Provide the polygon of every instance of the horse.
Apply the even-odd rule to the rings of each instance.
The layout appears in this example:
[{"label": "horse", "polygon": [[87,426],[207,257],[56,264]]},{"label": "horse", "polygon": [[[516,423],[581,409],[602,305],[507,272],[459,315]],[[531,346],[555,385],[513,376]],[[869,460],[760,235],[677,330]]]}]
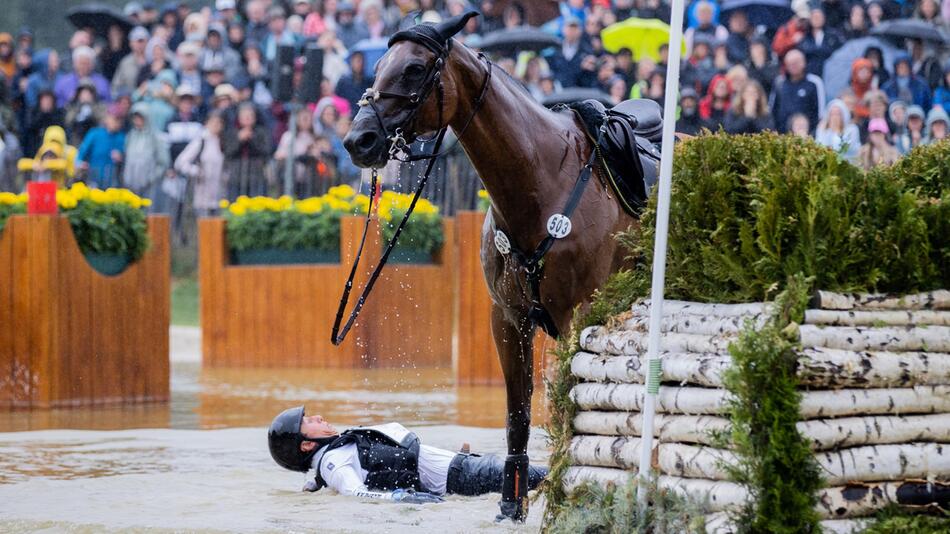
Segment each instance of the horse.
[{"label": "horse", "polygon": [[[589,171],[595,144],[575,112],[550,110],[537,103],[521,85],[488,60],[452,38],[475,13],[466,13],[433,25],[421,24],[394,34],[385,53],[377,63],[374,86],[367,91],[343,143],[357,167],[379,169],[396,153],[420,136],[451,127],[493,201],[482,230],[481,261],[491,300],[491,329],[503,370],[507,399],[505,476],[498,520],[524,521],[527,511],[527,445],[530,430],[533,384],[532,341],[538,325],[555,334],[568,333],[574,311],[588,306],[593,293],[603,285],[609,275],[625,265],[625,254],[613,237],[637,221],[623,209],[606,182],[577,190],[578,176]],[[549,251],[527,268],[522,260],[547,240]],[[576,207],[568,220],[556,220],[552,231],[551,222],[574,196]]]}]

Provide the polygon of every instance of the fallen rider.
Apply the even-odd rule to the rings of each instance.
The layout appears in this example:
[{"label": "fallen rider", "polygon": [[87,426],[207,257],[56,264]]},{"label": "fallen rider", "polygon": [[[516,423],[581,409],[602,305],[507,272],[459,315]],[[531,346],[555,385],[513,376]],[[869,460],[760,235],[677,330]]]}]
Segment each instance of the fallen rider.
[{"label": "fallen rider", "polygon": [[[274,460],[284,468],[305,473],[314,468],[315,476],[303,489],[312,492],[328,486],[340,494],[417,504],[439,502],[445,494],[472,496],[501,491],[504,480],[504,460],[496,456],[453,452],[421,444],[417,436],[398,423],[353,428],[340,433],[319,415],[306,416],[303,405],[285,410],[274,419],[268,433],[269,449]],[[547,468],[530,465],[527,481],[513,480],[514,484],[526,483],[529,490],[534,489],[546,476]]]}]

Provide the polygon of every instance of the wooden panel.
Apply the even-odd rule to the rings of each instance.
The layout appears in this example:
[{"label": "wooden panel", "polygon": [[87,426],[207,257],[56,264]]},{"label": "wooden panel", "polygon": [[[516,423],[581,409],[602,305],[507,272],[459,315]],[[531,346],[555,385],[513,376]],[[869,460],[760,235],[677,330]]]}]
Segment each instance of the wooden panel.
[{"label": "wooden panel", "polygon": [[18,377],[18,368],[16,364],[14,339],[16,335],[16,328],[13,304],[14,295],[13,264],[13,244],[14,240],[10,226],[13,221],[8,221],[5,231],[0,230],[0,409],[8,409],[14,405],[15,391],[20,385]]},{"label": "wooden panel", "polygon": [[[0,270],[11,283],[0,282],[0,317],[13,316],[13,328],[0,328],[0,345],[11,348],[0,359],[14,373],[14,388],[6,405],[44,407],[113,402],[131,402],[169,399],[168,332],[169,308],[169,277],[168,218],[149,217],[150,250],[123,273],[114,277],[101,276],[89,266],[78,247],[66,217],[18,216],[10,219],[0,249]],[[8,357],[12,353],[13,365]]]},{"label": "wooden panel", "polygon": [[[456,280],[457,305],[456,334],[458,339],[456,344],[457,350],[454,356],[457,384],[462,385],[499,385],[505,383],[498,356],[491,333],[490,315],[491,303],[480,261],[481,232],[485,217],[483,212],[463,211],[456,214],[457,228],[457,254],[458,274]],[[545,355],[554,347],[554,341],[546,336],[539,329],[534,338],[534,381],[540,383],[547,362],[552,359]]]},{"label": "wooden panel", "polygon": [[[356,253],[364,223],[361,217],[345,217],[341,223],[341,262],[337,264],[297,266],[232,266],[227,263],[224,222],[218,219],[200,220],[200,270],[201,298],[204,362],[211,366],[356,368],[374,366],[449,366],[451,362],[454,243],[453,220],[445,219],[446,239],[444,251],[435,265],[388,265],[378,281],[358,321],[343,344],[337,348],[330,341],[330,332],[345,281]],[[372,224],[348,308],[348,314],[380,255],[378,227]]]}]

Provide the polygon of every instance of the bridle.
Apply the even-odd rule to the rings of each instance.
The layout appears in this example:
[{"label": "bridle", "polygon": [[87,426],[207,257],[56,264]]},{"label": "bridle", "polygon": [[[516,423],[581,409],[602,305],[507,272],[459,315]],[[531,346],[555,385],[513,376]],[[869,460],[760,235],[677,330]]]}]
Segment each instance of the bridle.
[{"label": "bridle", "polygon": [[[435,61],[428,67],[422,82],[417,90],[407,94],[367,89],[359,102],[360,107],[369,106],[389,144],[388,159],[403,162],[428,160],[426,168],[416,188],[412,199],[405,213],[361,293],[345,324],[341,325],[363,249],[371,218],[378,185],[378,169],[372,169],[370,202],[364,223],[364,229],[350,273],[346,282],[331,333],[331,342],[335,345],[342,343],[355,321],[397,242],[400,234],[413,211],[438,157],[450,151],[453,147],[440,151],[448,125],[443,123],[444,89],[441,76],[450,52],[453,40],[449,39],[444,43],[428,34],[425,29],[417,30],[418,26],[394,34],[388,43],[390,47],[396,42],[410,40],[427,48],[436,55]],[[437,96],[439,130],[432,138],[423,140],[427,142],[434,139],[435,143],[430,153],[413,154],[409,146],[419,138],[414,128],[417,115],[434,90]],[[494,64],[479,52],[478,58],[486,62],[487,69],[480,93],[474,103],[471,114],[457,134],[455,143],[459,142],[484,103],[490,84]],[[408,102],[408,114],[396,124],[386,125],[376,103],[382,99],[402,100]]]}]

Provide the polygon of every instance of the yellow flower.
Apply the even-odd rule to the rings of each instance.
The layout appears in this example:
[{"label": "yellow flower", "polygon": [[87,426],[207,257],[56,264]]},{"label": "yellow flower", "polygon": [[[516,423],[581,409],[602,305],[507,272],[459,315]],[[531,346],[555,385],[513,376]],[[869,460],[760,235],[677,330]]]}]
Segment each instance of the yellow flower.
[{"label": "yellow flower", "polygon": [[99,204],[104,204],[109,202],[109,197],[105,192],[98,189],[93,189],[89,191],[89,199],[93,202]]},{"label": "yellow flower", "polygon": [[149,207],[152,205],[152,201],[149,199],[146,198],[141,200],[141,206],[144,207]]},{"label": "yellow flower", "polygon": [[478,198],[483,199],[488,199],[489,197],[487,190],[483,189],[479,190],[477,194]]},{"label": "yellow flower", "polygon": [[337,186],[331,187],[328,191],[328,195],[340,199],[346,200],[352,198],[357,192],[349,185],[344,184]]},{"label": "yellow flower", "polygon": [[89,189],[84,183],[80,182],[76,182],[71,186],[70,191],[74,198],[78,200],[82,200],[88,198],[89,194]]},{"label": "yellow flower", "polygon": [[58,206],[62,209],[70,209],[75,208],[78,203],[76,199],[69,190],[56,190],[56,201]]},{"label": "yellow flower", "polygon": [[230,213],[237,216],[242,216],[246,214],[247,210],[243,204],[232,204],[229,209]]},{"label": "yellow flower", "polygon": [[27,203],[28,201],[28,194],[24,192],[17,195],[16,194],[16,199],[18,203]]},{"label": "yellow flower", "polygon": [[0,192],[0,205],[13,205],[18,203],[18,195],[10,192]]}]

